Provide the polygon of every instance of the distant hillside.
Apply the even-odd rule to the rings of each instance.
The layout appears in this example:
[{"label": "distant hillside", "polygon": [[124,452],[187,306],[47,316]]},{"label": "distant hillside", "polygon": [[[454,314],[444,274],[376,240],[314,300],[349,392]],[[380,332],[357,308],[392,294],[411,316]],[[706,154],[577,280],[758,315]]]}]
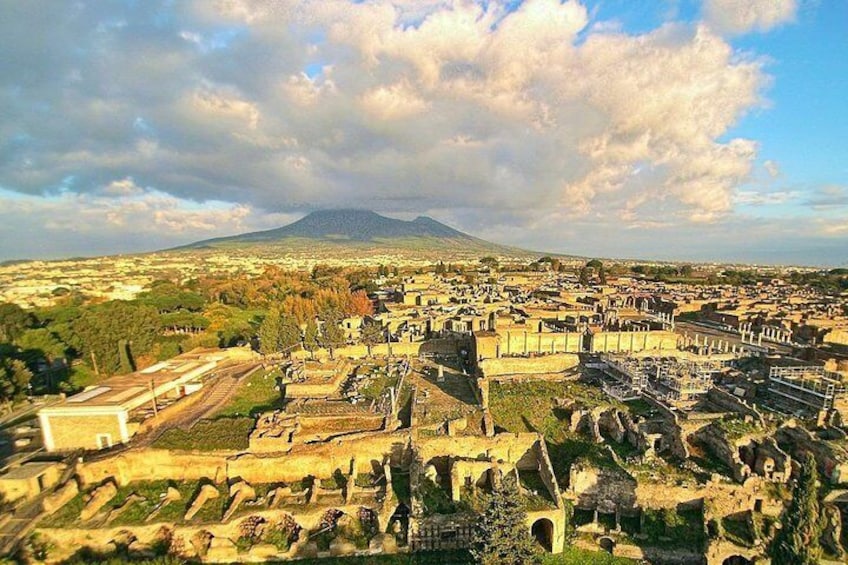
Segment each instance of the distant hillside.
[{"label": "distant hillside", "polygon": [[519,249],[492,243],[466,234],[428,217],[421,216],[411,221],[389,218],[367,210],[346,209],[316,211],[288,225],[274,229],[200,241],[176,249],[224,248],[229,249],[265,244],[277,246],[289,244],[301,247],[310,241],[361,246],[365,242],[371,246],[391,248],[463,248],[467,251],[486,253],[503,253],[507,254],[526,253]]}]

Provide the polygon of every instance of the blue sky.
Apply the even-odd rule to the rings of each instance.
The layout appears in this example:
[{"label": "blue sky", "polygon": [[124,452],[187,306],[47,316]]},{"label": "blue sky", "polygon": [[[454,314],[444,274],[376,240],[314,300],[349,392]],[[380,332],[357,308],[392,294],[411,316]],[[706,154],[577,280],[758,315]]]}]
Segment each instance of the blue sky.
[{"label": "blue sky", "polygon": [[361,206],[398,217],[431,216],[482,238],[544,251],[613,257],[845,265],[848,258],[848,112],[844,103],[848,85],[848,3],[835,0],[492,0],[480,3],[467,0],[297,0],[284,4],[236,0],[229,2],[52,2],[0,0],[0,103],[6,112],[0,124],[0,259],[137,252],[284,224],[318,208]]}]

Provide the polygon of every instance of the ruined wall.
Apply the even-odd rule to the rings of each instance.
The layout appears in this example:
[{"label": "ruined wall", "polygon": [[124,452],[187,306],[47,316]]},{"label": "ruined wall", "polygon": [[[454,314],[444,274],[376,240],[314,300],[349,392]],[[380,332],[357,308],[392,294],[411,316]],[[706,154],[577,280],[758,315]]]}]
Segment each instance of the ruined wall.
[{"label": "ruined wall", "polygon": [[287,454],[270,456],[242,455],[231,453],[206,454],[152,449],[130,450],[117,456],[79,464],[78,469],[79,478],[84,485],[98,483],[110,477],[122,485],[141,480],[193,480],[208,478],[217,482],[239,477],[250,482],[296,481],[310,475],[325,478],[332,476],[336,468],[348,473],[351,460],[355,458],[358,472],[371,472],[375,463],[381,465],[386,458],[391,459],[393,465],[401,465],[409,440],[408,433],[397,432],[390,434],[382,434],[345,441],[341,439],[326,443],[296,446]]},{"label": "ruined wall", "polygon": [[[371,356],[378,357],[394,356],[399,357],[416,357],[423,354],[456,355],[459,349],[463,347],[469,348],[469,340],[461,338],[457,339],[434,339],[425,341],[392,343],[391,344],[381,343],[371,347]],[[368,348],[361,344],[356,344],[333,349],[333,356],[337,358],[343,358],[360,359],[368,357]],[[298,360],[307,360],[311,358],[320,359],[330,358],[330,350],[320,348],[311,353],[305,350],[294,351],[291,358]]]},{"label": "ruined wall", "polygon": [[582,333],[534,332],[519,330],[502,330],[497,332],[500,339],[498,348],[500,356],[523,355],[532,353],[544,355],[562,353],[579,353],[582,349]]},{"label": "ruined wall", "polygon": [[440,436],[429,438],[419,438],[416,448],[421,459],[425,463],[434,457],[439,457],[449,454],[456,457],[462,457],[476,459],[488,459],[492,457],[513,464],[517,463],[528,451],[532,450],[534,445],[542,437],[534,433],[503,433],[490,438],[482,436],[471,436],[463,437],[460,442],[455,438],[447,436]]},{"label": "ruined wall", "polygon": [[506,375],[523,374],[538,374],[563,372],[578,365],[579,359],[578,355],[561,353],[553,355],[547,355],[536,357],[504,357],[496,359],[487,359],[479,363],[480,368],[485,376],[489,378]]},{"label": "ruined wall", "polygon": [[606,352],[636,352],[650,350],[667,350],[676,349],[679,337],[672,331],[636,331],[634,332],[599,332],[592,335],[591,352],[597,353]]},{"label": "ruined wall", "polygon": [[337,440],[322,444],[295,446],[288,454],[263,457],[250,454],[228,458],[226,472],[229,478],[239,477],[251,483],[261,483],[279,481],[296,481],[310,475],[321,478],[330,478],[337,469],[346,474],[351,470],[351,462],[355,460],[356,467],[355,472],[362,473],[376,471],[388,459],[393,466],[401,465],[408,456],[409,437],[407,433],[399,432],[391,434],[383,434],[349,441]]},{"label": "ruined wall", "polygon": [[566,495],[575,501],[576,506],[586,508],[593,508],[600,507],[610,509],[617,508],[632,508],[636,503],[636,480],[620,470],[596,467],[588,465],[572,464],[569,474],[569,487]]},{"label": "ruined wall", "polygon": [[176,480],[194,480],[205,478],[223,480],[225,476],[227,454],[206,454],[173,452],[159,449],[133,449],[116,456],[77,464],[77,473],[83,485],[98,483],[112,476],[122,486],[134,481],[171,479]]},{"label": "ruined wall", "polygon": [[539,465],[539,474],[542,481],[547,488],[557,507],[562,506],[561,494],[549,456],[546,445],[544,441],[537,441],[534,447]]},{"label": "ruined wall", "polygon": [[763,417],[754,407],[749,405],[742,400],[726,391],[717,387],[712,387],[709,391],[707,397],[710,402],[725,410],[738,413],[744,416],[750,416],[756,420],[760,426],[765,426]]}]

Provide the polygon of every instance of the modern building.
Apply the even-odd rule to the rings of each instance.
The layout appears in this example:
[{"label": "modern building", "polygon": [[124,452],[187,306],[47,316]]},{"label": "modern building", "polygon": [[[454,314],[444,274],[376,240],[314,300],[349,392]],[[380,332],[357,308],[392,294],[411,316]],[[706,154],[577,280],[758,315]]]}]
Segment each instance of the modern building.
[{"label": "modern building", "polygon": [[42,409],[38,413],[45,449],[50,452],[59,451],[105,449],[117,444],[127,443],[147,419],[157,415],[159,411],[202,388],[204,381],[226,366],[250,359],[253,353],[243,348],[224,349],[198,349],[133,373],[110,378],[58,403]]}]

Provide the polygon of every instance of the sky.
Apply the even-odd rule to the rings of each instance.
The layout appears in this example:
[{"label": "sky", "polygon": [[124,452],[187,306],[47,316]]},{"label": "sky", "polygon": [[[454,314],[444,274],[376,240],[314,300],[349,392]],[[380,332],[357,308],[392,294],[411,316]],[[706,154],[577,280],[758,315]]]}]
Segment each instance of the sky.
[{"label": "sky", "polygon": [[83,256],[155,250],[207,238],[278,227],[320,208],[358,207],[402,218],[427,215],[478,237],[535,250],[603,257],[848,266],[848,3],[841,0],[335,0],[140,0],[76,2],[0,0],[0,259]]}]

